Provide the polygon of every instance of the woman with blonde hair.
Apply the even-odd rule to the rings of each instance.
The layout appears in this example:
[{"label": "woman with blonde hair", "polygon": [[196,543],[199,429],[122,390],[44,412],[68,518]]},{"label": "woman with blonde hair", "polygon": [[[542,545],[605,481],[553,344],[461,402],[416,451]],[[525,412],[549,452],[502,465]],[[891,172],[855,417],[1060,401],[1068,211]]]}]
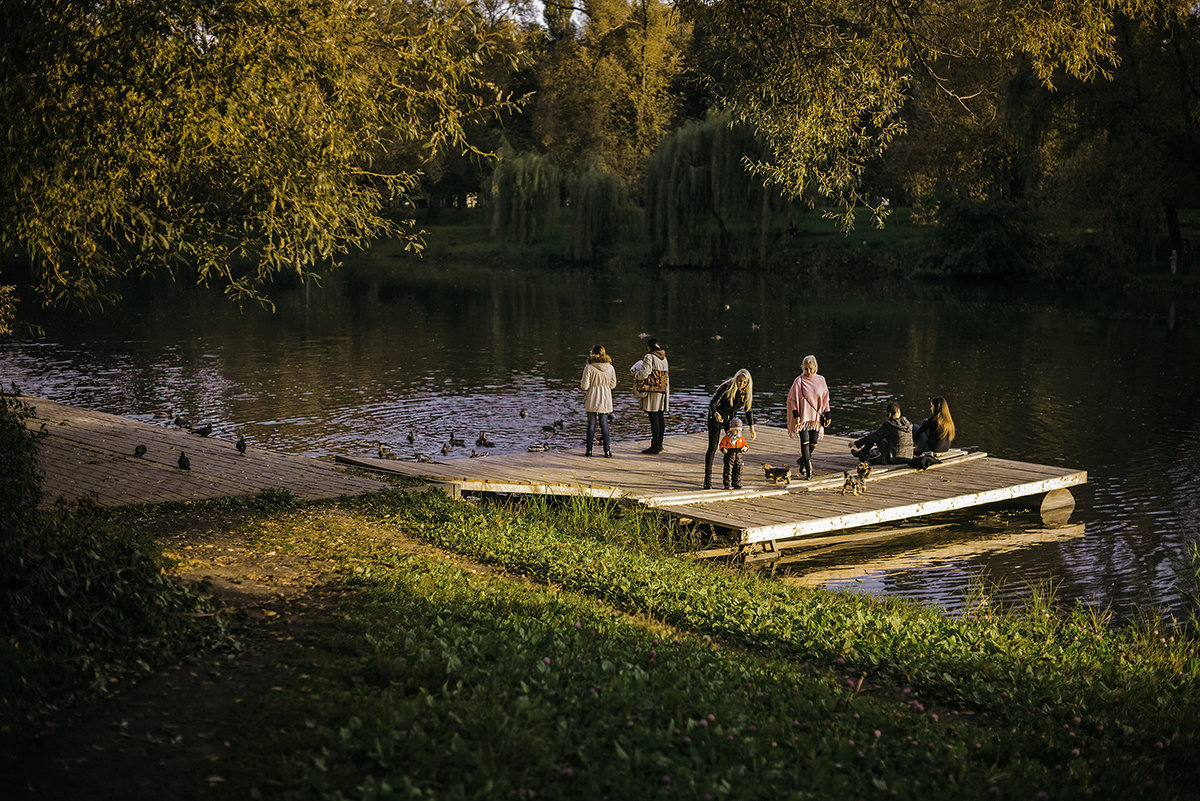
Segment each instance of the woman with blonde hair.
[{"label": "woman with blonde hair", "polygon": [[811,455],[823,435],[824,428],[828,424],[830,407],[828,387],[825,378],[817,373],[818,365],[815,355],[806,355],[802,361],[802,373],[794,380],[787,397],[787,427],[789,436],[800,441],[801,454],[797,461],[806,479],[812,477],[812,466]]},{"label": "woman with blonde hair", "polygon": [[591,457],[597,421],[599,422],[604,453],[604,457],[611,457],[610,436],[608,417],[613,411],[612,390],[616,385],[616,373],[603,345],[595,345],[588,356],[581,379],[580,386],[585,392],[585,408],[587,415],[587,442],[585,455]]},{"label": "woman with blonde hair", "polygon": [[948,451],[956,434],[955,424],[951,416],[947,401],[942,396],[935,396],[930,400],[931,416],[922,421],[914,433],[914,449],[917,454],[925,452],[942,453]]},{"label": "woman with blonde hair", "polygon": [[748,369],[741,368],[732,377],[721,384],[710,400],[708,407],[708,446],[705,457],[704,489],[711,489],[713,460],[724,432],[728,432],[732,421],[738,412],[743,412],[748,426],[751,440],[756,438],[752,412],[753,380]]}]

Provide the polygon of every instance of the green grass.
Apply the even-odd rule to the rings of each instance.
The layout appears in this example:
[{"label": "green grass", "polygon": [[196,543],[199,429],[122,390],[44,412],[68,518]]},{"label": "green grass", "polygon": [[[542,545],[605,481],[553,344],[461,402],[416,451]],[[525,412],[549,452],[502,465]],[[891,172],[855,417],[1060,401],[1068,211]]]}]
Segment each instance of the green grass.
[{"label": "green grass", "polygon": [[[1048,597],[1017,612],[996,611],[980,595],[970,614],[954,619],[923,605],[783,586],[750,574],[701,564],[673,552],[688,545],[686,534],[656,515],[609,502],[586,500],[507,508],[387,493],[345,503],[336,524],[307,507],[241,526],[258,546],[338,560],[347,576],[337,615],[311,632],[300,680],[246,708],[239,739],[253,744],[226,778],[230,795],[281,798],[605,798],[660,796],[742,798],[1187,797],[1200,777],[1196,726],[1200,666],[1194,635],[1147,621],[1117,627],[1082,608],[1058,612]],[[399,544],[409,536],[532,579],[531,584],[416,554]]]}]

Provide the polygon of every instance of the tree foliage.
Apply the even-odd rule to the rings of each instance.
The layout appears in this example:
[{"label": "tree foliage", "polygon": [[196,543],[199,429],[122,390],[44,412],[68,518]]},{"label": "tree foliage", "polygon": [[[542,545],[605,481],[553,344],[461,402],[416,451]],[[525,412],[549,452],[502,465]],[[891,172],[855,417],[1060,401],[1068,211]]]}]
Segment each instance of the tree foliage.
[{"label": "tree foliage", "polygon": [[617,243],[629,218],[629,201],[624,187],[618,176],[597,160],[593,160],[584,171],[576,183],[572,196],[572,204],[575,210],[572,237],[567,256],[577,260],[590,260],[596,258],[600,251]]},{"label": "tree foliage", "polygon": [[745,169],[746,162],[766,162],[770,157],[763,142],[745,125],[732,124],[728,115],[716,114],[706,120],[688,123],[662,141],[647,169],[645,222],[653,253],[667,264],[706,266],[717,264],[747,264],[755,257],[763,257],[765,239],[774,211],[783,203],[779,191]]},{"label": "tree foliage", "polygon": [[48,303],[89,302],[102,297],[109,280],[126,274],[187,268],[201,284],[218,286],[235,299],[263,299],[265,284],[281,270],[307,274],[377,235],[400,233],[379,214],[384,201],[412,187],[419,163],[381,173],[371,167],[383,152],[414,142],[425,154],[465,147],[464,124],[476,115],[505,105],[479,76],[479,65],[495,47],[470,3],[457,0],[170,0],[96,3],[85,0],[0,0],[0,247],[28,254],[38,295]]},{"label": "tree foliage", "polygon": [[641,186],[645,161],[662,137],[675,125],[677,101],[672,84],[682,69],[688,28],[661,0],[584,0],[577,26],[563,24],[561,7],[546,5],[547,18],[556,33],[538,67],[538,91],[530,108],[538,147],[549,153],[556,164],[569,173],[581,174],[596,157],[620,177],[630,194],[636,194]]},{"label": "tree foliage", "polygon": [[965,0],[961,2],[872,0],[808,0],[796,3],[759,3],[748,0],[676,0],[677,7],[724,37],[723,59],[712,77],[717,98],[768,141],[773,159],[755,162],[752,169],[795,195],[813,186],[823,195],[846,204],[848,225],[853,204],[865,201],[862,182],[865,171],[906,128],[901,112],[918,77],[964,102],[978,87],[958,84],[946,65],[970,61],[986,53],[1002,59],[1025,58],[1035,78],[1047,87],[1064,78],[1086,80],[1110,75],[1117,61],[1113,31],[1117,14],[1138,18],[1188,15],[1189,4],[1179,0]]},{"label": "tree foliage", "polygon": [[555,222],[560,204],[560,172],[546,155],[534,153],[517,153],[505,146],[501,151],[492,179],[493,232],[507,241],[523,244],[533,244],[544,239]]}]

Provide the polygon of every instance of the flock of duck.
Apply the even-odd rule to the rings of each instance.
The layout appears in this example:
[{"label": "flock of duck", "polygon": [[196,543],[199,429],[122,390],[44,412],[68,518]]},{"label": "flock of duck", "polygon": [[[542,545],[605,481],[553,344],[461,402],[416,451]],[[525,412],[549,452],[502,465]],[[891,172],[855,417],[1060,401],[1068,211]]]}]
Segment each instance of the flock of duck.
[{"label": "flock of duck", "polygon": [[[198,426],[191,426],[185,418],[170,412],[156,413],[155,417],[168,419],[178,430],[185,430],[194,435],[202,437],[209,437],[214,429],[213,424],[208,422]],[[488,450],[497,447],[486,432],[480,432],[470,453],[470,458],[479,458],[488,456]],[[441,455],[449,455],[453,449],[466,446],[465,440],[451,432],[448,439],[440,447]],[[379,459],[398,459],[394,450],[380,440],[376,442]],[[563,429],[565,424],[563,419],[559,419],[542,426],[542,430],[552,435]],[[191,470],[191,462],[185,451],[181,450],[177,463],[179,469],[186,471]],[[528,446],[528,452],[550,451],[552,447],[546,440]],[[235,445],[238,452],[245,455],[247,451],[247,444],[244,435],[239,433]],[[148,452],[147,445],[139,444],[133,449],[133,457],[144,458]],[[418,462],[431,463],[435,457],[416,452],[415,457]],[[418,437],[415,430],[410,430],[405,438],[410,445],[416,444]],[[529,413],[524,409],[520,409],[520,415],[523,419]]]},{"label": "flock of duck", "polygon": [[[490,439],[487,433],[481,431],[475,442],[475,447],[471,449],[470,458],[479,458],[488,456],[488,450],[476,450],[496,448],[496,444]],[[440,446],[441,455],[449,455],[454,448],[466,447],[466,441],[451,432],[447,440]],[[378,458],[394,460],[398,458],[394,450],[382,441],[376,440]],[[564,420],[560,419],[542,426],[542,430],[553,435],[565,427]],[[527,450],[533,452],[550,450],[552,446],[545,440],[528,446]],[[429,463],[433,461],[433,456],[415,452],[414,457],[418,462]],[[410,430],[406,436],[407,442],[411,445],[416,444],[418,437],[415,430]],[[527,410],[523,409],[519,412],[521,417],[527,417]]]}]

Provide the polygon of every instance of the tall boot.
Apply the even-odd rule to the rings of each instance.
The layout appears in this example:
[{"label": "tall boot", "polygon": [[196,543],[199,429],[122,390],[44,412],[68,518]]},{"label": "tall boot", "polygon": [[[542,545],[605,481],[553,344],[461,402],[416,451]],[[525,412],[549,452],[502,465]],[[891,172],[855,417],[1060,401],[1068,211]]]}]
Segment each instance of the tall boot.
[{"label": "tall boot", "polygon": [[706,453],[704,480],[704,489],[711,489],[712,479],[713,460],[714,454],[712,453]]},{"label": "tall boot", "polygon": [[730,483],[733,489],[738,490],[742,489],[741,479],[743,464],[743,460],[740,453],[733,461],[732,466],[732,479]]},{"label": "tall boot", "polygon": [[733,460],[729,458],[724,459],[723,478],[723,485],[726,490],[731,489],[731,475],[733,464]]},{"label": "tall boot", "polygon": [[811,462],[811,444],[804,441],[801,445],[801,456],[799,460],[800,466],[805,478],[811,478],[812,471]]}]

